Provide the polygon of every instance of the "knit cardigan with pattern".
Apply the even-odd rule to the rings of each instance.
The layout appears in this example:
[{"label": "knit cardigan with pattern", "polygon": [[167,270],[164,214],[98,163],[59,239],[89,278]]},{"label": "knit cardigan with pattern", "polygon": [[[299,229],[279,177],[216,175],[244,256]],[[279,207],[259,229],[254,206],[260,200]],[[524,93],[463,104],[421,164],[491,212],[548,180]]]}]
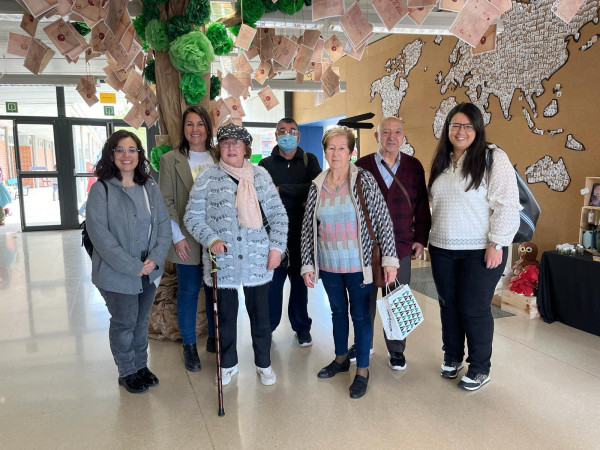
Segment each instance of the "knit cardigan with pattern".
[{"label": "knit cardigan with pattern", "polygon": [[[190,193],[189,200],[184,217],[184,224],[192,236],[207,250],[216,239],[222,240],[228,248],[227,252],[216,256],[216,261],[219,268],[217,272],[217,288],[238,288],[241,284],[248,287],[264,285],[272,280],[273,270],[267,270],[267,258],[270,250],[275,249],[283,253],[286,247],[288,223],[287,215],[276,189],[267,171],[261,167],[253,166],[254,176],[254,184],[260,204],[270,227],[269,235],[263,226],[259,231],[238,226],[236,202],[237,184],[216,164],[207,168],[198,176]],[[211,264],[208,252],[203,252],[204,282],[212,287]]]},{"label": "knit cardigan with pattern", "polygon": [[[365,201],[376,238],[381,248],[383,266],[399,267],[399,262],[396,251],[393,226],[387,206],[375,179],[372,174],[351,164],[350,169],[350,184],[352,191],[351,199],[358,218],[358,234],[360,238],[360,246],[359,250],[362,263],[363,281],[365,285],[373,282],[371,265],[372,251],[372,243],[361,206],[356,187],[357,174],[361,171],[361,184]],[[303,222],[301,242],[302,252],[302,266],[301,273],[315,272],[315,281],[319,276],[319,267],[317,250],[317,234],[318,230],[317,213],[321,190],[329,171],[327,169],[313,180],[309,193]]]}]

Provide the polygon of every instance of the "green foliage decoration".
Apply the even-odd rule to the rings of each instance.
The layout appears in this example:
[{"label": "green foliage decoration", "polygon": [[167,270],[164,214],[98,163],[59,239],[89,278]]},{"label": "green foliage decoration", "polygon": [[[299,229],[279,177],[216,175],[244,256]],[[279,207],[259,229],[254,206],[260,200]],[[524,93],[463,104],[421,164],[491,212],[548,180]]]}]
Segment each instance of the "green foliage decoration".
[{"label": "green foliage decoration", "polygon": [[167,20],[167,35],[172,42],[180,36],[188,33],[192,30],[192,26],[189,22],[186,17],[182,15],[173,16]]},{"label": "green foliage decoration", "polygon": [[155,84],[156,84],[155,65],[155,61],[156,60],[152,59],[147,62],[147,63],[144,69],[143,74],[146,79],[151,82]]},{"label": "green foliage decoration", "polygon": [[203,77],[190,73],[188,73],[183,76],[179,85],[183,95],[186,101],[189,105],[196,105],[200,103],[206,92],[206,84]]},{"label": "green foliage decoration", "polygon": [[218,77],[218,76],[213,75],[210,79],[210,100],[213,100],[220,95],[221,87],[221,82]]},{"label": "green foliage decoration", "polygon": [[145,33],[145,38],[151,49],[158,51],[166,51],[169,49],[169,45],[170,41],[167,32],[167,26],[166,22],[162,22],[155,19],[148,22],[146,26]]},{"label": "green foliage decoration", "polygon": [[233,48],[234,43],[232,39],[228,36],[227,31],[225,27],[222,23],[216,22],[212,22],[208,27],[206,31],[206,36],[210,41],[213,47],[214,54],[220,56],[229,54]]},{"label": "green foliage decoration", "polygon": [[307,6],[312,6],[312,0],[304,0],[304,4]]},{"label": "green foliage decoration", "polygon": [[211,11],[210,6],[210,0],[190,0],[186,9],[186,17],[188,21],[198,26],[204,25],[210,23],[210,15]]},{"label": "green foliage decoration", "polygon": [[144,0],[142,7],[142,13],[147,23],[153,20],[160,20],[160,11],[157,2],[154,0]]},{"label": "green foliage decoration", "polygon": [[171,43],[169,50],[169,54],[172,65],[176,69],[183,74],[192,73],[201,76],[210,71],[210,64],[214,59],[214,53],[212,45],[208,38],[200,31],[193,31],[189,33],[181,36]]},{"label": "green foliage decoration", "polygon": [[173,149],[168,145],[162,145],[155,147],[151,150],[151,154],[150,163],[155,171],[159,172],[160,166],[160,160],[163,155]]},{"label": "green foliage decoration", "polygon": [[249,24],[250,23],[254,23],[260,19],[264,15],[265,11],[265,7],[262,0],[238,0],[236,6],[236,10],[242,15],[243,23]]},{"label": "green foliage decoration", "polygon": [[278,6],[276,2],[275,3],[271,0],[262,0],[263,4],[265,8],[265,13],[268,13],[273,12],[278,10]]},{"label": "green foliage decoration", "polygon": [[303,0],[278,0],[277,4],[279,8],[283,13],[288,15],[292,15],[301,10],[304,4]]},{"label": "green foliage decoration", "polygon": [[73,27],[74,27],[81,36],[86,36],[91,30],[87,24],[83,22],[72,22]]}]

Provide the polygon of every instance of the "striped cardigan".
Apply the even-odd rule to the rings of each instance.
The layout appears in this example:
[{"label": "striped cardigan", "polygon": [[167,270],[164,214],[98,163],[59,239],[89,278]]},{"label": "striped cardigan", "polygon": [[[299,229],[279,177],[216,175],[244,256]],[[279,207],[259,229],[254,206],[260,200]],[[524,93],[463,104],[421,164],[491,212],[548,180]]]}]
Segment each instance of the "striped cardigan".
[{"label": "striped cardigan", "polygon": [[[393,226],[386,203],[372,174],[351,164],[350,169],[350,183],[352,190],[352,200],[358,219],[358,233],[360,237],[360,254],[362,263],[363,281],[365,285],[373,282],[371,265],[372,249],[372,243],[361,206],[356,187],[357,174],[361,171],[361,184],[365,200],[376,238],[381,247],[383,266],[399,267],[399,262],[396,251]],[[301,241],[302,263],[301,274],[314,272],[316,281],[319,275],[318,271],[317,236],[318,225],[316,219],[322,186],[329,172],[327,169],[313,180],[309,193],[303,221]]]}]

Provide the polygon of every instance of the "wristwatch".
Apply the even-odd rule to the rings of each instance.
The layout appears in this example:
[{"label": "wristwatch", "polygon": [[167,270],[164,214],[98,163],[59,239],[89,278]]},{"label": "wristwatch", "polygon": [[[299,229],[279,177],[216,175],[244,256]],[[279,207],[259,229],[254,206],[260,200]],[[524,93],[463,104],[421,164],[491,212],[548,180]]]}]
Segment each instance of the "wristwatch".
[{"label": "wristwatch", "polygon": [[490,246],[491,246],[496,250],[502,250],[502,248],[503,248],[501,244],[496,243],[492,242],[490,242]]}]

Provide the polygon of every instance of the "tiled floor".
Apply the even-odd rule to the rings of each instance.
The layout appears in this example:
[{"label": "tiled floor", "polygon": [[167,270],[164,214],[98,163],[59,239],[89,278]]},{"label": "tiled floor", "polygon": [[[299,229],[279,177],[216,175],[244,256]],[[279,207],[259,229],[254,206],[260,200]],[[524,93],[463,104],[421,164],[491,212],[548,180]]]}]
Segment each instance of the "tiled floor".
[{"label": "tiled floor", "polygon": [[247,316],[241,310],[239,337],[240,372],[224,390],[226,416],[218,418],[214,355],[200,352],[204,367],[200,373],[187,373],[183,366],[180,343],[150,341],[150,367],[160,378],[160,386],[143,395],[130,395],[117,385],[117,374],[108,345],[108,314],[100,296],[90,282],[90,262],[81,247],[78,231],[23,233],[0,230],[0,269],[4,279],[10,260],[11,282],[0,291],[0,448],[17,448],[128,448],[369,448],[539,448],[543,449],[600,448],[600,338],[557,323],[547,324],[514,316],[496,320],[491,382],[478,392],[468,393],[438,375],[442,356],[438,305],[433,299],[418,295],[426,320],[408,339],[406,372],[395,372],[388,369],[385,345],[378,325],[368,393],[363,399],[353,400],[347,395],[354,369],[329,380],[319,380],[315,374],[333,358],[330,312],[321,287],[311,292],[310,311],[313,318],[313,347],[298,348],[286,320],[274,334],[272,359],[278,378],[275,387],[262,386],[254,370]]}]

